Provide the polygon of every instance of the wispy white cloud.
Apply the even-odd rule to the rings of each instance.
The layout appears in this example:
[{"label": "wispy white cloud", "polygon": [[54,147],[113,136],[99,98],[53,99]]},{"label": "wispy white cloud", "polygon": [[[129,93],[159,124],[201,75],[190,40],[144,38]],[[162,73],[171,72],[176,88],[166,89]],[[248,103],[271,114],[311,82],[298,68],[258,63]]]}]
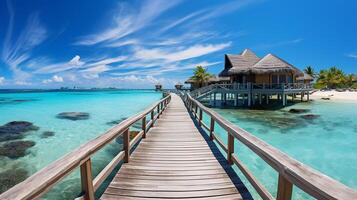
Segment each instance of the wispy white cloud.
[{"label": "wispy white cloud", "polygon": [[353,52],[355,53],[350,53],[346,55],[347,57],[357,59],[357,53]]},{"label": "wispy white cloud", "polygon": [[0,77],[0,85],[3,85],[5,82],[5,77]]},{"label": "wispy white cloud", "polygon": [[194,12],[187,15],[173,22],[162,28],[161,27],[160,33],[162,33],[171,29],[182,24],[187,21],[205,12],[207,10],[200,10],[195,12]]},{"label": "wispy white cloud", "polygon": [[128,71],[122,72],[112,72],[111,75],[115,76],[119,76],[140,75],[144,74],[154,76],[162,75],[167,73],[170,72],[175,72],[175,74],[179,73],[180,72],[194,69],[195,67],[199,65],[205,67],[207,67],[219,64],[222,62],[212,62],[202,61],[204,62],[194,63],[173,63],[168,65],[164,65],[155,67],[147,68],[146,69],[140,68]]},{"label": "wispy white cloud", "polygon": [[46,79],[41,82],[45,84],[46,84],[54,82],[57,83],[63,82],[64,81],[63,77],[56,75],[55,75],[50,79]]},{"label": "wispy white cloud", "polygon": [[1,58],[13,73],[13,77],[14,81],[20,83],[19,85],[23,85],[31,76],[31,73],[26,72],[21,69],[20,65],[30,58],[31,50],[42,43],[47,37],[47,31],[41,23],[39,19],[38,14],[33,14],[29,16],[26,27],[22,31],[16,39],[13,39],[13,35],[14,19],[15,14],[10,1],[7,1],[8,10],[9,14],[9,23],[4,42],[3,47],[2,54]]},{"label": "wispy white cloud", "polygon": [[132,45],[136,45],[140,43],[141,42],[137,39],[129,39],[127,40],[121,40],[110,43],[105,46],[108,47],[120,47]]},{"label": "wispy white cloud", "polygon": [[175,62],[198,57],[212,53],[221,50],[230,46],[232,42],[227,42],[229,43],[214,44],[200,45],[202,44],[195,45],[182,50],[176,49],[172,49],[154,48],[150,49],[142,48],[136,48],[133,54],[133,58],[140,60],[162,60],[168,62]]},{"label": "wispy white cloud", "polygon": [[92,45],[108,41],[112,42],[116,40],[120,39],[137,31],[151,24],[150,23],[164,12],[176,5],[181,1],[177,0],[169,1],[161,0],[146,0],[141,2],[140,6],[133,5],[129,5],[125,3],[120,3],[118,11],[117,10],[118,15],[114,19],[114,25],[105,30],[105,31],[94,34],[87,36],[82,37],[76,44],[81,45]]},{"label": "wispy white cloud", "polygon": [[94,66],[103,65],[107,65],[111,64],[116,63],[127,60],[129,58],[126,56],[117,56],[119,57],[107,58],[94,62],[90,63],[86,66]]},{"label": "wispy white cloud", "polygon": [[81,61],[79,55],[75,55],[71,60],[67,62],[63,62],[52,64],[47,65],[42,67],[40,67],[33,72],[33,73],[38,74],[51,74],[65,71],[77,68],[79,68],[85,64],[85,62]]},{"label": "wispy white cloud", "polygon": [[269,43],[258,45],[254,48],[256,49],[260,49],[262,50],[274,48],[284,46],[290,45],[297,44],[303,41],[303,39],[299,38],[295,39],[286,41],[280,41],[273,43],[271,43],[267,44]]},{"label": "wispy white cloud", "polygon": [[205,22],[212,19],[215,19],[223,15],[224,15],[228,14],[252,4],[263,1],[264,0],[240,0],[238,1],[229,1],[228,3],[220,4],[210,8],[206,8],[202,10],[202,14],[198,17],[192,20],[189,24],[189,26],[194,26],[200,23]]},{"label": "wispy white cloud", "polygon": [[103,65],[99,65],[94,67],[88,68],[84,70],[82,70],[80,71],[83,77],[87,79],[90,79],[99,78],[99,74],[100,74],[109,70],[110,70],[109,66],[108,66],[104,64]]}]

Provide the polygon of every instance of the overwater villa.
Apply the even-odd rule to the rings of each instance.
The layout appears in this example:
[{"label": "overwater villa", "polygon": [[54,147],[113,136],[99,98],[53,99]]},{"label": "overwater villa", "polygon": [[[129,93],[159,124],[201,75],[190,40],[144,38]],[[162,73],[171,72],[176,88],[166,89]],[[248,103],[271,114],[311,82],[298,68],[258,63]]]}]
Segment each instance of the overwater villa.
[{"label": "overwater villa", "polygon": [[179,82],[175,84],[175,89],[180,90],[183,88],[183,84],[180,82]]},{"label": "overwater villa", "polygon": [[[308,101],[309,99],[309,91],[312,89],[310,83],[313,79],[291,64],[275,55],[269,54],[261,58],[259,57],[249,49],[245,49],[243,52],[237,55],[231,54],[226,54],[224,68],[219,74],[219,79],[227,78],[229,83],[223,84],[208,84],[209,86],[203,87],[193,92],[193,94],[197,99],[204,98],[209,98],[211,103],[215,105],[218,100],[225,103],[228,101],[233,101],[235,107],[241,104],[250,106],[256,104],[256,102],[268,104],[270,99],[274,99],[281,100],[283,106],[287,105],[288,95],[293,99],[299,94],[302,102],[306,94]],[[221,97],[217,100],[217,93]]]},{"label": "overwater villa", "polygon": [[162,84],[158,83],[155,85],[155,90],[158,91],[162,90]]}]

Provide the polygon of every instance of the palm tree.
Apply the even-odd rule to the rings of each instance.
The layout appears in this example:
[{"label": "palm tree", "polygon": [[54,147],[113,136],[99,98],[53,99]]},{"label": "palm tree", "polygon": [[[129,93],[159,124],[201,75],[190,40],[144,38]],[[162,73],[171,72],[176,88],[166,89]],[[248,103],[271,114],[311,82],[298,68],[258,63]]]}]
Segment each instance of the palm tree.
[{"label": "palm tree", "polygon": [[314,78],[315,78],[315,72],[313,68],[311,67],[313,66],[307,66],[304,70],[304,72]]},{"label": "palm tree", "polygon": [[327,88],[335,88],[344,87],[346,83],[346,79],[347,79],[344,73],[341,69],[339,69],[336,67],[332,67],[326,70],[321,70],[318,76],[318,78],[317,83],[318,83]]},{"label": "palm tree", "polygon": [[194,69],[194,74],[191,78],[197,83],[199,87],[202,87],[204,83],[208,82],[208,81],[212,76],[211,74],[206,71],[208,70],[201,66],[196,66],[195,71]]}]

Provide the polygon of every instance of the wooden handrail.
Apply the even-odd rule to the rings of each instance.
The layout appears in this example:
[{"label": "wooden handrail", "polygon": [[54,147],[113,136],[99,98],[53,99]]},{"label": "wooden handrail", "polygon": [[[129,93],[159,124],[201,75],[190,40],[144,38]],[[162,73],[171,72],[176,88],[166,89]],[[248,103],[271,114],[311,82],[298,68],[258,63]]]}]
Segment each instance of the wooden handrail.
[{"label": "wooden handrail", "polygon": [[[141,120],[151,113],[151,121],[142,128],[150,128],[171,100],[171,95],[168,95],[144,111],[123,121],[103,134],[74,150],[48,165],[22,182],[16,185],[0,195],[0,199],[12,200],[15,199],[35,199],[40,197],[49,190],[57,183],[72,172],[75,169],[80,166],[82,189],[83,196],[81,198],[93,200],[95,190],[97,190],[102,182],[106,179],[118,163],[124,160],[124,161],[129,162],[130,150],[141,138],[137,138],[143,136],[145,132],[142,130],[130,143],[129,138],[129,128],[138,121]],[[117,137],[124,134],[124,150],[118,153],[118,154],[93,180],[91,173],[91,156],[101,149],[107,144]],[[156,118],[153,117],[153,113],[156,108],[160,108]]]},{"label": "wooden handrail", "polygon": [[[318,199],[357,199],[357,191],[353,189],[302,163],[294,159],[246,131],[230,122],[214,111],[206,107],[186,93],[183,98],[190,112],[192,112],[192,107],[196,106],[211,118],[210,130],[208,130],[211,139],[216,139],[217,137],[214,133],[214,123],[218,124],[230,135],[231,135],[250,149],[261,158],[269,165],[279,173],[278,190],[278,199],[282,199],[287,200],[291,199],[292,193],[292,186],[295,185],[308,194]],[[236,164],[251,183],[258,193],[263,199],[274,199],[263,186],[254,177],[236,156],[228,155],[228,160]],[[229,155],[232,151],[233,141],[229,141],[230,147],[223,148]]]}]

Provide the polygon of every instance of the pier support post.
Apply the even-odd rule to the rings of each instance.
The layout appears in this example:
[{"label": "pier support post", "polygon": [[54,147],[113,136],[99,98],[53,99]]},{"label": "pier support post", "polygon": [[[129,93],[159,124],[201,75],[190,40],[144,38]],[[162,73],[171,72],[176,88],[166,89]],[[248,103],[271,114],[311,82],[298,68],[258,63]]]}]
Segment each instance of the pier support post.
[{"label": "pier support post", "polygon": [[151,127],[155,126],[154,125],[154,110],[152,110],[151,113]]},{"label": "pier support post", "polygon": [[287,95],[283,94],[282,95],[283,106],[286,106],[286,96]]},{"label": "pier support post", "polygon": [[124,162],[127,163],[129,162],[130,150],[130,133],[128,128],[125,132],[124,130],[123,137],[123,141],[124,157]]},{"label": "pier support post", "polygon": [[82,192],[84,193],[84,199],[87,200],[94,200],[94,194],[93,183],[92,174],[91,163],[91,159],[89,158],[88,160],[83,163],[80,167],[81,181]]},{"label": "pier support post", "polygon": [[259,104],[262,104],[262,96],[260,92],[259,95]]},{"label": "pier support post", "polygon": [[303,98],[304,96],[302,91],[300,95],[301,95],[301,102],[303,102]]},{"label": "pier support post", "polygon": [[250,108],[251,104],[251,93],[248,93],[248,105]]},{"label": "pier support post", "polygon": [[293,187],[292,183],[289,182],[286,178],[279,174],[278,184],[277,199],[278,200],[291,200],[292,198],[292,191]]},{"label": "pier support post", "polygon": [[142,120],[142,128],[143,134],[142,138],[146,138],[146,115],[145,115]]},{"label": "pier support post", "polygon": [[157,118],[159,118],[160,114],[160,104],[158,104],[157,107]]},{"label": "pier support post", "polygon": [[309,101],[309,92],[307,92],[307,101]]},{"label": "pier support post", "polygon": [[214,126],[215,128],[214,123],[215,123],[213,118],[211,116],[210,127],[210,140],[211,140],[215,139],[213,138]]},{"label": "pier support post", "polygon": [[228,131],[228,143],[227,160],[230,165],[234,164],[233,163],[233,161],[232,156],[234,152],[234,138]]},{"label": "pier support post", "polygon": [[216,106],[216,92],[214,92],[214,105],[212,106]]},{"label": "pier support post", "polygon": [[238,97],[238,93],[235,93],[235,100],[234,105],[237,106],[238,106],[238,99],[239,101]]},{"label": "pier support post", "polygon": [[270,95],[266,94],[266,104],[269,104],[269,96]]},{"label": "pier support post", "polygon": [[198,121],[200,127],[202,124],[202,116],[203,114],[202,109],[199,109],[199,120]]}]

